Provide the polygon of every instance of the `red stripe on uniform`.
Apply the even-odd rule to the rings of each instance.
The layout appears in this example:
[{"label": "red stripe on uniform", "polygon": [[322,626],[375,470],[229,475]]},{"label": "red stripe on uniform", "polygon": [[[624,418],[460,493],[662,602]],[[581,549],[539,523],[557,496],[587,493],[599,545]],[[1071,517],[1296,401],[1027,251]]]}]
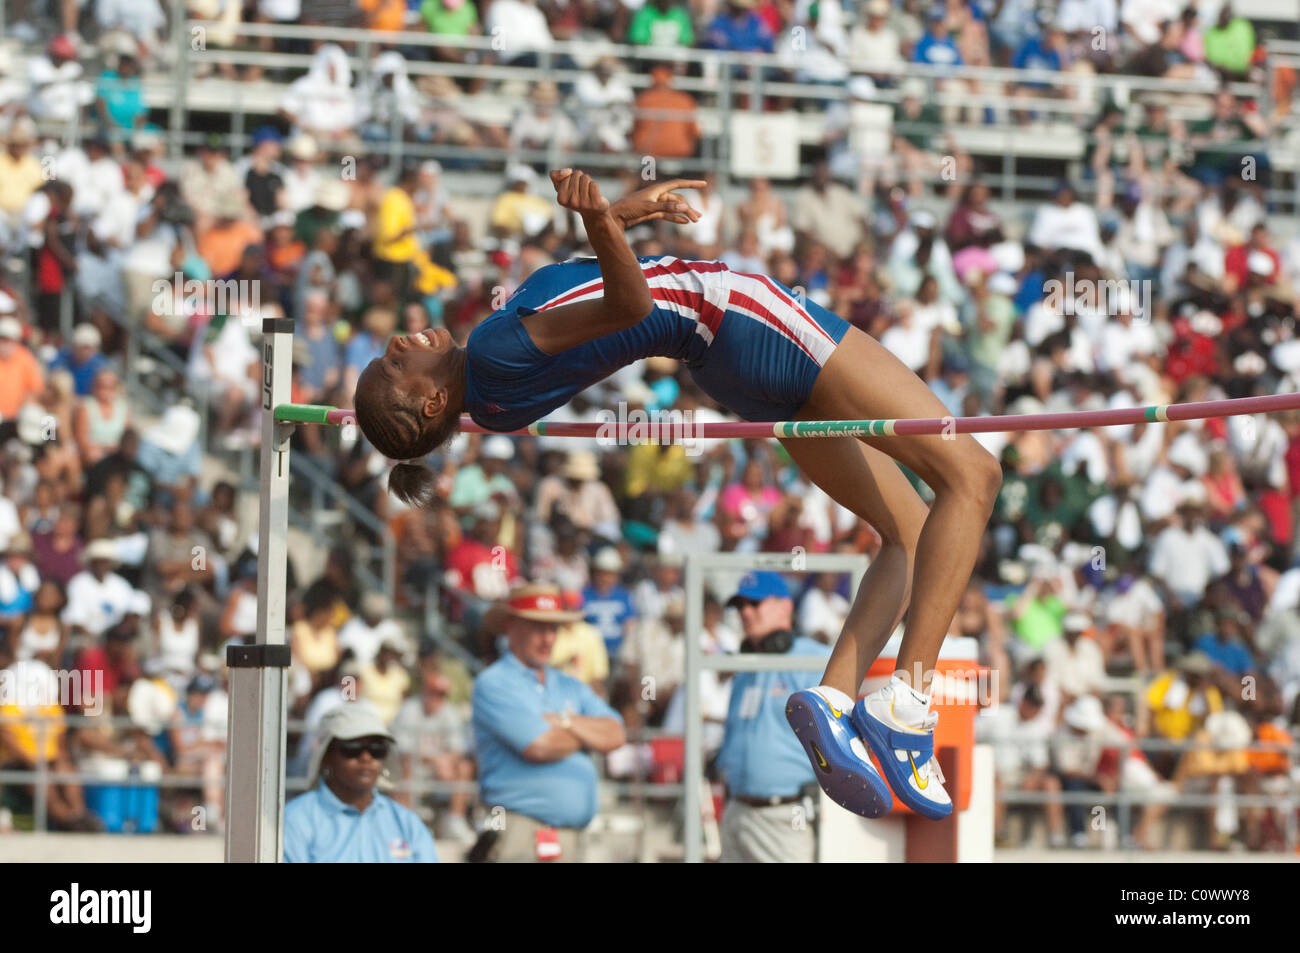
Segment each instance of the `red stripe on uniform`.
[{"label": "red stripe on uniform", "polygon": [[538,310],[545,310],[568,302],[573,299],[586,295],[597,290],[603,290],[603,279],[595,279],[576,287],[558,297],[543,304]]},{"label": "red stripe on uniform", "polygon": [[738,304],[749,309],[761,318],[771,323],[778,331],[786,336],[816,363],[820,366],[820,363],[791,329],[765,307],[743,292],[733,289],[730,294],[729,304]]},{"label": "red stripe on uniform", "polygon": [[754,275],[754,277],[767,287],[775,295],[786,302],[789,306],[795,310],[814,328],[834,346],[834,340],[807,311],[807,310],[799,305],[781,290],[777,288],[767,275]]}]

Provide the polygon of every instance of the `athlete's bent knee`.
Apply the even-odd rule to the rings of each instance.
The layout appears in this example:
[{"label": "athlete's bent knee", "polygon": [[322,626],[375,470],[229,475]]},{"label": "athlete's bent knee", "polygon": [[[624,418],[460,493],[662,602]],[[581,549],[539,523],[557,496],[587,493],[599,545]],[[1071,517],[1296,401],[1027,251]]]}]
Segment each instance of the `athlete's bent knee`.
[{"label": "athlete's bent knee", "polygon": [[970,496],[973,503],[982,509],[986,516],[991,513],[1002,484],[1002,470],[997,460],[984,448],[978,444],[974,444],[973,448],[963,456],[960,466],[960,477],[963,492]]}]

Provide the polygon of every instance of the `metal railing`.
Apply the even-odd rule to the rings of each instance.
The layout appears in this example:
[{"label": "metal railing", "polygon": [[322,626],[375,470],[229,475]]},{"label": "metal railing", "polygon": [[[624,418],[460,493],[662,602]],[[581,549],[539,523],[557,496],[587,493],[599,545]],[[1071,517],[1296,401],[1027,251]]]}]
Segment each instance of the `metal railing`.
[{"label": "metal railing", "polygon": [[[410,77],[439,75],[474,81],[531,82],[544,77],[568,85],[584,73],[567,67],[567,60],[582,62],[599,52],[633,63],[672,60],[689,66],[693,74],[676,78],[674,86],[697,97],[703,137],[698,157],[661,161],[666,173],[714,171],[723,190],[730,186],[731,117],[741,112],[761,110],[765,97],[781,97],[809,110],[800,138],[807,144],[818,141],[826,106],[847,97],[843,83],[787,82],[779,77],[798,71],[776,55],[685,49],[665,50],[591,41],[556,42],[550,49],[536,51],[537,67],[487,61],[501,59],[492,38],[242,22],[233,27],[241,38],[332,41],[347,48],[358,88],[365,88],[376,49],[458,48],[467,54],[464,64],[407,59]],[[882,64],[847,61],[848,68],[893,83],[912,78],[928,81],[930,100],[944,109],[990,111],[999,121],[973,126],[950,124],[934,128],[933,135],[949,137],[958,149],[996,164],[1003,200],[1014,200],[1017,193],[1048,190],[1061,173],[1024,175],[1023,161],[1047,158],[1077,174],[1079,161],[1097,137],[1078,128],[1083,117],[1097,114],[1105,97],[1127,101],[1134,93],[1166,101],[1172,117],[1208,115],[1210,95],[1221,87],[1259,101],[1263,115],[1271,113],[1271,84],[1190,80],[984,67],[937,68],[926,64]],[[195,94],[203,85],[190,74],[200,64],[248,65],[278,70],[302,70],[311,60],[307,54],[250,51],[223,46],[192,50],[189,36],[218,26],[210,21],[190,20],[177,47],[176,74],[152,85],[154,106],[168,109],[172,157],[204,136],[186,132],[186,111],[205,109]],[[509,160],[548,164],[560,159],[555,150],[517,150],[409,142],[396,122],[387,141],[366,147],[399,160],[405,156],[430,157],[496,169]],[[248,114],[275,114],[279,101],[260,107],[222,94],[214,111],[231,114],[231,143],[243,147]],[[627,156],[578,150],[564,154],[563,162],[603,172],[627,168]],[[1276,151],[1286,145],[1279,136],[1264,142],[1199,144],[1201,151]],[[1300,183],[1290,187],[1270,186],[1268,200],[1275,209],[1300,210]],[[492,125],[492,94],[464,97],[465,111]],[[1004,121],[1014,113],[1032,113],[1050,119],[1046,129]],[[899,100],[899,88],[879,88],[874,101],[891,105]],[[921,176],[929,185],[950,185],[938,172]],[[1023,95],[1030,84],[1049,90],[1051,95]],[[648,82],[635,74],[624,79],[636,89]],[[1092,195],[1096,183],[1083,181],[1080,191]],[[1279,58],[1292,55],[1287,47],[1277,46]],[[1037,128],[1043,135],[1026,135],[1027,128]]]}]

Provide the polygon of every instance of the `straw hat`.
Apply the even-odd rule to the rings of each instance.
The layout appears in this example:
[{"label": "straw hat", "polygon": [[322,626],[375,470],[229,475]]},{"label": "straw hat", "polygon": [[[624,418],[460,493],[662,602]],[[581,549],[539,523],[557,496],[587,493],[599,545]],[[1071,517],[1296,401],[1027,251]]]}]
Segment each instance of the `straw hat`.
[{"label": "straw hat", "polygon": [[292,137],[285,146],[285,150],[292,158],[307,161],[315,160],[320,155],[320,149],[314,138],[307,134],[301,133]]},{"label": "straw hat", "polygon": [[347,186],[341,181],[335,178],[324,178],[317,185],[313,199],[313,204],[330,211],[340,212],[347,207],[349,195]]},{"label": "straw hat", "polygon": [[505,617],[512,616],[533,621],[554,622],[573,622],[583,618],[582,611],[566,609],[563,593],[557,585],[546,583],[530,583],[519,586],[512,590],[505,601],[498,604],[498,612]]},{"label": "straw hat", "polygon": [[583,481],[599,479],[600,473],[597,458],[593,452],[584,450],[571,452],[566,461],[563,472],[564,478]]}]

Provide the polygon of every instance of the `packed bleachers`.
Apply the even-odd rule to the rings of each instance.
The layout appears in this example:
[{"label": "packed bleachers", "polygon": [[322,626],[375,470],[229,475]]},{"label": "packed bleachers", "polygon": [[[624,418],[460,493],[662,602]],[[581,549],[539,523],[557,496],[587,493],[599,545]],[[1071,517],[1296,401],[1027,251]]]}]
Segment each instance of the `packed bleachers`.
[{"label": "packed bleachers", "polygon": [[[1300,248],[1283,215],[1294,210],[1294,56],[1261,41],[1269,22],[1160,2],[966,3],[545,3],[190,3],[182,32],[162,4],[132,0],[11,17],[0,70],[0,210],[6,267],[0,275],[0,623],[0,684],[45,684],[75,671],[96,694],[52,705],[0,698],[0,825],[135,830],[219,830],[225,730],[224,645],[251,638],[255,621],[255,479],[260,318],[285,314],[298,321],[293,401],[350,405],[355,378],[392,335],[443,325],[459,343],[535,268],[589,251],[579,222],[554,206],[544,171],[563,164],[593,169],[611,194],[681,170],[706,175],[695,226],[640,226],[628,235],[638,254],[720,259],[734,270],[767,273],[869,332],[924,378],[956,416],[1151,404],[1296,390],[1295,304]],[[1275,849],[1296,844],[1294,741],[1300,722],[1300,590],[1293,514],[1300,491],[1300,414],[979,438],[1002,461],[1005,484],[953,632],[976,637],[1001,689],[979,728],[996,746],[1007,843],[1023,814],[1054,844],[1093,844],[1074,794],[1135,800],[1129,843],[1161,847],[1169,816],[1188,821],[1196,846]],[[429,460],[444,476],[430,508],[405,509],[384,490],[389,463],[354,433],[298,428],[294,464],[306,468],[290,592],[291,785],[303,772],[317,721],[352,691],[376,705],[400,736],[406,782],[435,780],[439,834],[465,840],[477,818],[466,707],[474,672],[495,653],[490,605],[517,579],[555,581],[589,614],[558,642],[554,664],[596,687],[623,713],[635,746],[680,732],[681,556],[692,551],[875,551],[876,533],[809,485],[775,443],[719,440],[694,457],[680,448],[461,436]],[[592,420],[602,408],[690,409],[699,420],[724,417],[672,361],[649,360],[616,375],[556,416]],[[753,144],[732,120],[741,113],[795,121],[795,164],[778,175],[737,176],[733,162]],[[802,631],[832,641],[849,609],[844,579],[812,578],[797,594]],[[738,638],[717,591],[705,618],[712,647],[734,651]],[[414,222],[395,220],[388,201],[401,169],[412,171]],[[643,758],[629,749],[604,766],[609,778],[639,777]],[[665,691],[648,703],[632,689],[650,665]],[[32,771],[56,771],[68,780],[35,791]]]}]

